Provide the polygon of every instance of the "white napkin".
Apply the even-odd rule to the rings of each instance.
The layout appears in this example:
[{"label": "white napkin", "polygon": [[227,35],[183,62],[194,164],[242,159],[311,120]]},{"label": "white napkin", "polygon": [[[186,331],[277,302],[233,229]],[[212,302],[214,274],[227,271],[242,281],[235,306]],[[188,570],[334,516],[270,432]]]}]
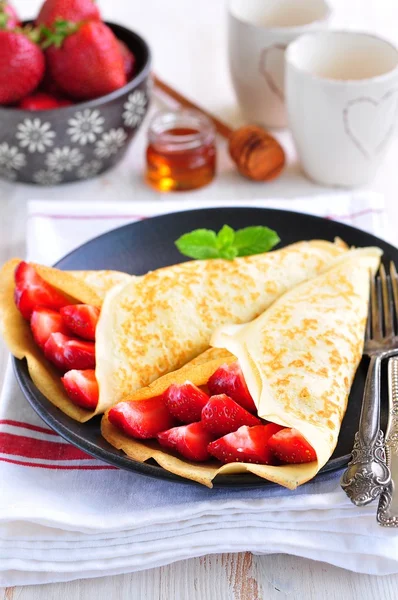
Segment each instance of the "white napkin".
[{"label": "white napkin", "polygon": [[[86,455],[64,441],[44,424],[22,396],[9,365],[5,379],[0,407],[0,586],[46,583],[130,572],[164,565],[174,561],[214,553],[249,551],[260,554],[285,553],[323,561],[354,571],[379,575],[398,572],[398,533],[378,527],[375,520],[375,505],[360,509],[352,506],[339,486],[340,472],[326,474],[292,492],[279,487],[210,489],[190,484],[171,483],[116,469]],[[28,214],[28,254],[30,259],[50,264],[81,243],[105,231],[135,220],[162,213],[198,207],[196,202],[167,201],[157,203],[71,203],[30,202]],[[276,207],[328,216],[383,236],[383,201],[377,195],[362,193],[325,196],[308,199],[244,202],[235,205]],[[201,202],[199,206],[217,206],[222,202]]]}]

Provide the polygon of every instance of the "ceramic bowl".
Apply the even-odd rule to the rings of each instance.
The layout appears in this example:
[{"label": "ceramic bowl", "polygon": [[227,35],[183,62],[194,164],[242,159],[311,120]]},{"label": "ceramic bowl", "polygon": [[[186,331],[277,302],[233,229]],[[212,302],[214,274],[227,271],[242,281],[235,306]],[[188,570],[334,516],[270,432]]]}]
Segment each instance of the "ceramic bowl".
[{"label": "ceramic bowl", "polygon": [[118,39],[122,40],[135,55],[137,64],[136,75],[121,89],[96,99],[53,110],[31,111],[7,107],[0,107],[0,177],[10,181],[43,185],[53,185],[88,179],[107,171],[121,160],[141,125],[149,106],[150,99],[149,80],[151,57],[148,45],[138,34],[119,25],[107,23]]}]

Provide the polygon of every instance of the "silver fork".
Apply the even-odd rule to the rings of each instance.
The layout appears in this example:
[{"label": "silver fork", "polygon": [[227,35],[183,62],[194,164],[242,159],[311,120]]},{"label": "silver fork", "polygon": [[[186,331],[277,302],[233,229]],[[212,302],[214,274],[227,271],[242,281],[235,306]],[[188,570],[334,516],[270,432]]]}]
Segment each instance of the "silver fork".
[{"label": "silver fork", "polygon": [[390,276],[386,275],[385,267],[381,265],[378,278],[371,277],[370,307],[365,340],[364,353],[370,357],[370,362],[365,387],[359,426],[359,430],[356,434],[352,454],[352,458],[341,480],[341,486],[353,503],[358,506],[363,506],[376,499],[391,480],[391,474],[386,462],[383,433],[380,428],[380,392],[381,366],[382,360],[398,353],[398,338],[396,324],[398,314],[397,273],[394,263],[390,263]]}]

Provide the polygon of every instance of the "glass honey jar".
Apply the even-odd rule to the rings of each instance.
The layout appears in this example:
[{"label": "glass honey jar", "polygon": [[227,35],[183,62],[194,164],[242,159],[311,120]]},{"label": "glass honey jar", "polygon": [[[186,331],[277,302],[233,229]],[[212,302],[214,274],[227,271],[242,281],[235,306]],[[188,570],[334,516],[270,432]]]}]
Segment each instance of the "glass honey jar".
[{"label": "glass honey jar", "polygon": [[149,126],[148,137],[146,177],[147,183],[157,190],[162,192],[191,190],[202,187],[211,182],[215,174],[216,164],[215,130],[211,121],[199,111],[189,110],[173,111],[164,111],[155,115]]}]

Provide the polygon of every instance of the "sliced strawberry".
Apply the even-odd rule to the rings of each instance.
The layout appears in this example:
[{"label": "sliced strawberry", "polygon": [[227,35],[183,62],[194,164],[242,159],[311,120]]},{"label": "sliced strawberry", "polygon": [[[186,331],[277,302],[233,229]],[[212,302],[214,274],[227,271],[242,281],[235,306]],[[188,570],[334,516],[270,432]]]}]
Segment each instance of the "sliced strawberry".
[{"label": "sliced strawberry", "polygon": [[313,448],[297,430],[292,428],[284,428],[284,429],[274,434],[268,441],[268,446],[269,448],[275,456],[284,462],[293,464],[311,462],[316,460],[317,458],[316,454]]},{"label": "sliced strawberry", "polygon": [[204,428],[218,437],[222,436],[235,431],[240,427],[244,425],[250,426],[261,425],[261,420],[250,413],[225,394],[219,394],[211,397],[202,410],[201,419]]},{"label": "sliced strawberry", "polygon": [[110,409],[108,416],[110,422],[129,436],[140,439],[147,439],[156,437],[159,432],[166,430],[175,425],[175,421],[168,411],[161,395],[147,400],[120,402]]},{"label": "sliced strawberry", "polygon": [[221,438],[209,444],[208,449],[209,453],[217,458],[223,463],[240,462],[275,465],[275,459],[267,444],[269,437],[282,428],[274,423],[270,423],[266,425],[258,425],[253,427],[243,426],[236,431],[228,434]]},{"label": "sliced strawberry", "polygon": [[71,305],[61,308],[60,313],[64,320],[65,325],[76,335],[85,339],[93,341],[95,340],[95,332],[100,312],[98,308],[90,305],[82,304],[78,304],[76,305]]},{"label": "sliced strawberry", "polygon": [[95,375],[95,370],[91,369],[85,370],[72,370],[67,372],[61,379],[68,396],[73,403],[87,409],[93,410],[97,407],[99,396],[99,390],[97,381]]},{"label": "sliced strawberry", "polygon": [[226,394],[245,409],[251,412],[256,412],[256,407],[251,396],[246,384],[242,371],[238,362],[234,363],[221,365],[209,379],[207,385],[211,395]]},{"label": "sliced strawberry", "polygon": [[55,311],[43,308],[40,308],[33,311],[31,318],[30,324],[34,338],[39,347],[43,349],[48,339],[52,333],[61,333],[67,335],[70,333],[65,325],[61,315]]},{"label": "sliced strawberry", "polygon": [[22,261],[15,270],[15,288],[14,295],[15,303],[24,318],[29,320],[34,309],[41,307],[57,310],[71,302],[43,279],[30,264]]},{"label": "sliced strawberry", "polygon": [[92,342],[84,341],[69,337],[61,333],[52,333],[49,337],[44,347],[44,353],[47,359],[64,372],[74,369],[80,370],[95,369],[95,344]]},{"label": "sliced strawberry", "polygon": [[157,439],[162,446],[175,451],[188,460],[201,462],[211,458],[207,449],[210,442],[214,441],[214,436],[204,429],[200,422],[176,427],[162,432],[158,434]]},{"label": "sliced strawberry", "polygon": [[163,396],[167,407],[170,413],[180,421],[184,423],[192,423],[201,419],[201,413],[203,408],[209,400],[209,396],[199,388],[187,380],[184,384],[178,385],[172,385],[164,392]]}]

